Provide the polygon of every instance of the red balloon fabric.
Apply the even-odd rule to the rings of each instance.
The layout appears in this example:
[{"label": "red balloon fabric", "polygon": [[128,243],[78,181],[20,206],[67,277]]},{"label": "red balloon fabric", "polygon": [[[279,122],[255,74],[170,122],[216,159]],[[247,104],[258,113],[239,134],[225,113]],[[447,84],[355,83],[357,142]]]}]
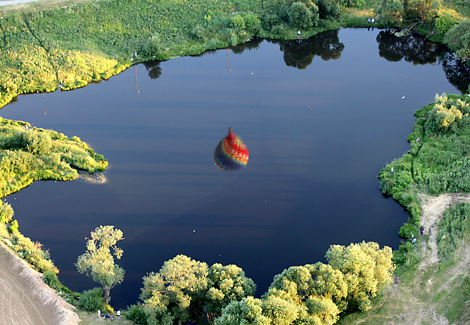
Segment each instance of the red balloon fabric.
[{"label": "red balloon fabric", "polygon": [[218,145],[214,153],[214,161],[217,166],[221,169],[226,171],[237,170],[247,165],[249,157],[249,154],[247,148],[241,139],[241,138],[236,135],[232,132],[232,128],[229,128],[228,134]]}]

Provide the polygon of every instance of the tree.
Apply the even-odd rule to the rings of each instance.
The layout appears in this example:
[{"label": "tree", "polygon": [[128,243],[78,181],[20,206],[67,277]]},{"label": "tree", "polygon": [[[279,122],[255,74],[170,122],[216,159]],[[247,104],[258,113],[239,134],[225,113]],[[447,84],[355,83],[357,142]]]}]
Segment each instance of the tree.
[{"label": "tree", "polygon": [[429,23],[433,21],[435,17],[438,13],[438,11],[441,6],[441,0],[408,0],[404,8],[405,13],[409,18],[413,19],[417,19],[421,23]]},{"label": "tree", "polygon": [[341,271],[348,286],[348,293],[346,299],[350,308],[362,311],[368,311],[371,307],[371,298],[376,296],[381,289],[392,282],[392,273],[395,267],[392,261],[392,251],[390,247],[384,247],[382,250],[376,242],[363,242],[359,244],[352,244],[347,247],[340,245],[332,245],[326,253],[326,257],[330,265],[335,269]]},{"label": "tree", "polygon": [[161,44],[160,36],[157,34],[155,34],[150,37],[147,40],[144,46],[143,51],[147,56],[154,56],[158,55],[162,52],[163,48]]},{"label": "tree", "polygon": [[[300,2],[294,2],[290,7],[288,14],[289,16],[289,21],[292,26],[298,28],[308,29],[308,28],[312,27],[312,19],[314,15],[312,13],[309,9],[304,3]],[[311,5],[314,6],[318,12],[318,8],[314,5]]]},{"label": "tree", "polygon": [[264,325],[270,325],[272,324],[271,320],[267,317],[263,315],[262,302],[261,300],[256,298],[251,297],[247,297],[239,301],[235,301],[231,302],[228,306],[224,308],[221,316],[215,320],[215,325],[247,325],[251,324]]},{"label": "tree", "polygon": [[348,296],[348,286],[344,279],[344,274],[340,271],[335,269],[330,265],[319,262],[312,265],[306,265],[310,272],[314,280],[312,286],[312,291],[315,295],[325,297],[331,299],[337,306],[340,313],[346,309],[347,305],[344,299]]},{"label": "tree", "polygon": [[398,0],[382,0],[379,5],[377,9],[378,19],[382,24],[389,25],[394,24],[401,21],[404,8],[403,7],[402,1]]},{"label": "tree", "polygon": [[79,256],[76,265],[78,272],[86,275],[102,285],[104,296],[104,301],[106,305],[109,301],[110,295],[110,290],[116,285],[122,283],[125,271],[120,267],[114,263],[114,256],[118,259],[122,258],[123,250],[115,246],[118,241],[123,239],[123,235],[122,231],[118,229],[114,229],[114,226],[100,226],[91,232],[91,237],[86,244],[87,250],[83,255]]},{"label": "tree", "polygon": [[207,301],[205,308],[208,318],[211,319],[221,314],[223,308],[233,301],[239,301],[248,296],[253,296],[256,290],[256,286],[252,279],[246,277],[244,271],[239,267],[235,265],[230,265],[224,266],[218,263],[216,263],[210,267],[208,277],[208,288],[206,296]]},{"label": "tree", "polygon": [[[295,316],[293,323],[306,324],[333,324],[337,321],[340,310],[337,305],[333,302],[332,297],[336,297],[338,301],[346,295],[345,285],[342,281],[342,277],[341,272],[333,270],[331,267],[321,267],[321,262],[314,265],[297,266],[291,267],[285,270],[280,274],[275,276],[273,282],[268,291],[262,298],[268,301],[276,297],[285,301],[291,305],[283,308],[283,313],[288,315]],[[327,283],[330,279],[331,283]],[[335,284],[339,281],[339,285]]]},{"label": "tree", "polygon": [[425,126],[425,131],[427,135],[433,136],[437,134],[453,133],[457,131],[461,123],[459,123],[469,110],[470,104],[458,98],[449,98],[445,93],[440,96],[436,93],[434,107],[429,111]]},{"label": "tree", "polygon": [[444,42],[455,51],[457,56],[461,59],[468,59],[470,56],[470,20],[464,20],[454,27],[447,32],[444,38]]},{"label": "tree", "polygon": [[208,284],[208,267],[206,263],[196,261],[184,255],[179,255],[171,260],[166,261],[158,273],[151,272],[149,275],[143,278],[143,285],[141,296],[149,324],[172,324],[175,319],[180,323],[189,321],[193,315],[201,315],[204,301],[204,297]]}]

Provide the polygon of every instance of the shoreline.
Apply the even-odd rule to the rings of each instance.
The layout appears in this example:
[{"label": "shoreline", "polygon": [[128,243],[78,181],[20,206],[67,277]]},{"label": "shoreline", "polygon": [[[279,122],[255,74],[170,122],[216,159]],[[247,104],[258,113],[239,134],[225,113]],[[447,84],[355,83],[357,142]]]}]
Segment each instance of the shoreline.
[{"label": "shoreline", "polygon": [[[37,324],[72,325],[79,324],[81,321],[75,310],[75,307],[69,304],[52,289],[43,282],[41,273],[35,271],[0,240],[0,290],[5,293],[0,300],[0,312],[3,316],[2,325],[23,325]],[[420,323],[425,320],[433,320],[434,324],[448,324],[447,319],[436,311],[436,306],[427,304],[420,299],[412,297],[420,288],[423,276],[438,269],[439,261],[437,257],[437,224],[444,212],[449,206],[461,202],[470,203],[470,193],[445,193],[435,197],[421,192],[419,196],[422,203],[422,216],[421,225],[423,229],[421,237],[429,236],[428,242],[421,240],[421,261],[417,267],[417,277],[410,283],[404,283],[398,279],[391,287],[387,295],[392,298],[401,302],[406,302],[398,315],[388,315],[395,319],[395,324]],[[465,273],[470,267],[470,250],[462,249],[463,258],[452,269],[449,283],[457,277]],[[424,286],[430,287],[433,282],[427,281]],[[350,324],[347,320],[340,324]],[[19,323],[18,319],[25,320]],[[363,317],[368,317],[366,312]],[[90,313],[90,318],[94,318]]]}]

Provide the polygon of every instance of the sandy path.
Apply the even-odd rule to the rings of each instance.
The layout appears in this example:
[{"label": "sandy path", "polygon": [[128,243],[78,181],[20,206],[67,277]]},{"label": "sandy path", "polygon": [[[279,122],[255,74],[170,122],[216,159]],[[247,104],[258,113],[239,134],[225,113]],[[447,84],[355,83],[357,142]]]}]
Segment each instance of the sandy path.
[{"label": "sandy path", "polygon": [[[436,295],[439,292],[431,292],[433,289],[433,279],[432,275],[427,281],[423,280],[437,271],[439,262],[437,241],[438,223],[444,212],[452,205],[462,202],[470,203],[470,194],[466,193],[447,193],[436,197],[423,194],[419,194],[422,201],[422,214],[420,218],[422,236],[429,235],[429,241],[421,240],[421,251],[422,259],[418,266],[414,283],[414,287],[411,292],[407,292],[410,288],[401,288],[403,297],[410,297],[401,315],[402,321],[393,322],[393,324],[424,324],[447,325],[449,322],[444,315],[440,315],[433,304],[422,300],[413,293],[419,293]],[[470,267],[470,250],[461,250],[463,256],[455,266],[449,272],[449,279],[437,291],[447,290],[448,286],[454,279],[460,275],[469,273]]]},{"label": "sandy path", "polygon": [[77,324],[80,320],[73,310],[75,308],[68,304],[61,298],[50,288],[44,284],[39,273],[33,270],[20,259],[11,253],[10,250],[0,243],[0,325],[54,325]]}]

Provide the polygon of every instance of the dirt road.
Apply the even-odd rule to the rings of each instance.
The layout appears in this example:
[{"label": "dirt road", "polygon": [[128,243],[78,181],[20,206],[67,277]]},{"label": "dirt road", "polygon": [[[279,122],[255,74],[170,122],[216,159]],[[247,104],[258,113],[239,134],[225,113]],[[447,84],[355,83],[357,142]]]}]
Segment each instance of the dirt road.
[{"label": "dirt road", "polygon": [[0,0],[0,6],[9,5],[24,3],[28,2],[39,1],[37,0]]},{"label": "dirt road", "polygon": [[0,243],[0,325],[67,325],[78,324],[79,319],[73,310],[74,307],[68,304],[61,298],[50,288],[44,284],[39,273],[33,270],[20,259],[9,251],[7,247]]}]

